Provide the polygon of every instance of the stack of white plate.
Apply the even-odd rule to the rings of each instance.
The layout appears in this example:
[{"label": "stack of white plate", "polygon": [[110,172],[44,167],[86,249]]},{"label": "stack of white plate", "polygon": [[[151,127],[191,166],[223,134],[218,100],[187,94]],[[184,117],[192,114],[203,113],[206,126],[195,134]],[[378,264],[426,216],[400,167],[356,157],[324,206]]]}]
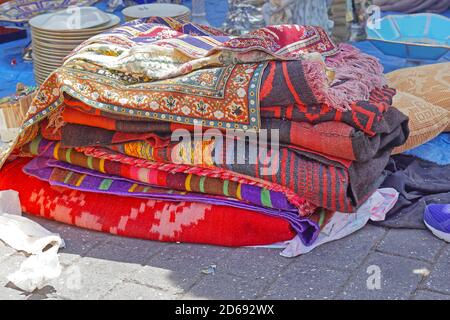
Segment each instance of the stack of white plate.
[{"label": "stack of white plate", "polygon": [[32,36],[32,42],[33,58],[35,79],[38,84],[42,84],[51,72],[61,66],[65,57],[80,44],[91,37],[114,27],[120,23],[120,19],[114,15],[105,13],[94,7],[79,7],[81,8],[70,9],[57,12],[40,15],[30,20]]},{"label": "stack of white plate", "polygon": [[152,4],[145,4],[132,6],[125,8],[122,12],[124,16],[126,21],[143,18],[158,17],[166,17],[175,18],[187,22],[190,20],[190,15],[191,13],[189,8],[185,6],[176,4],[158,3],[154,3]]}]

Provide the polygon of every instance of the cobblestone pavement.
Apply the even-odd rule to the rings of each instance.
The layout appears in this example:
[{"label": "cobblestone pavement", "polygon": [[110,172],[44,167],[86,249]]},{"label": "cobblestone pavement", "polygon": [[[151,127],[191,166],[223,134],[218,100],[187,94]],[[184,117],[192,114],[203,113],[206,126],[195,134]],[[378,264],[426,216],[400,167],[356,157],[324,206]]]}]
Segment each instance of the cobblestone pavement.
[{"label": "cobblestone pavement", "polygon": [[[60,233],[66,242],[66,248],[60,251],[60,260],[64,268],[61,277],[37,292],[30,294],[23,293],[7,283],[6,275],[17,269],[24,259],[23,255],[0,243],[0,299],[450,299],[450,245],[437,239],[426,230],[390,230],[370,225],[349,237],[317,248],[309,254],[290,259],[281,257],[277,249],[257,248],[227,248],[201,245],[171,244],[124,238],[85,230],[32,217],[53,232]],[[216,264],[215,274],[206,274],[201,271]]]}]

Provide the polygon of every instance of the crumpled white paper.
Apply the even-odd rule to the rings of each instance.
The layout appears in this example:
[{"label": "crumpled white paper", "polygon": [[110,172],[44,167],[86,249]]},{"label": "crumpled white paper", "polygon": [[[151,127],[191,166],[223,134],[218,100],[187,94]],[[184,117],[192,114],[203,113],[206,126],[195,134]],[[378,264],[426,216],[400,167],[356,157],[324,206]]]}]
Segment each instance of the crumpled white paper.
[{"label": "crumpled white paper", "polygon": [[18,192],[10,190],[0,191],[0,240],[16,250],[25,252],[30,255],[21,265],[18,271],[15,272],[7,277],[13,284],[22,290],[28,292],[43,288],[49,280],[59,277],[61,273],[61,267],[58,256],[58,249],[65,246],[63,239],[57,234],[52,233],[35,222],[31,220],[21,216],[22,212]]}]

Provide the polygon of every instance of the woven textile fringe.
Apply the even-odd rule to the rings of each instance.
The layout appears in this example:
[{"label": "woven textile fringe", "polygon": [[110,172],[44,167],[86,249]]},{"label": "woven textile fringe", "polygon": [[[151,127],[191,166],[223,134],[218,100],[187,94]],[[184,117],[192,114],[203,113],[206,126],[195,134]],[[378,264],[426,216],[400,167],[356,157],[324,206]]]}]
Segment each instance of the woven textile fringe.
[{"label": "woven textile fringe", "polygon": [[[385,86],[388,83],[383,75],[383,68],[377,59],[360,51],[352,46],[347,44],[341,44],[339,53],[331,57],[327,58],[326,63],[328,68],[333,68],[335,72],[335,79],[328,90],[314,90],[314,92],[327,92],[324,98],[330,106],[344,105],[346,110],[351,110],[350,104],[354,101],[354,97],[358,97],[358,100],[368,100],[372,90]],[[317,77],[317,68],[311,64],[307,64],[308,68],[305,71],[307,77],[312,77],[309,83],[317,83],[313,79]]]}]

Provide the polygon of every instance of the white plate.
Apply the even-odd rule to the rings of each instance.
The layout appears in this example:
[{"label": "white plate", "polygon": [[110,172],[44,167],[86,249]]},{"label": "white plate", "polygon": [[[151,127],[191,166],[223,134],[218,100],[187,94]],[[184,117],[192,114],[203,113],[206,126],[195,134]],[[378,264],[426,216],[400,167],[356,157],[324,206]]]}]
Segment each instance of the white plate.
[{"label": "white plate", "polygon": [[[186,13],[188,14],[178,16],[170,17],[178,20],[181,22],[187,23],[190,22],[191,18],[190,17],[190,13]],[[125,21],[127,22],[138,19],[142,19],[141,18],[131,17],[124,15]],[[146,17],[144,18],[143,19],[148,18],[151,18],[152,16],[148,17]]]},{"label": "white plate", "polygon": [[50,13],[39,16],[30,20],[30,24],[31,26],[49,30],[77,30],[96,27],[103,25],[109,22],[110,18],[107,14],[95,7],[80,7],[76,8],[70,8],[53,13]]},{"label": "white plate", "polygon": [[36,54],[37,53],[33,53],[33,60],[34,62],[39,61],[46,63],[50,65],[62,65],[63,61],[63,58],[57,58],[53,56],[44,57]]},{"label": "white plate", "polygon": [[137,18],[160,17],[175,17],[191,13],[188,7],[182,5],[172,4],[155,3],[153,4],[145,4],[132,6],[125,8],[122,12],[126,17],[137,19]]},{"label": "white plate", "polygon": [[[42,38],[48,38],[62,40],[83,40],[91,36],[88,34],[83,34],[61,33],[45,33],[38,29],[34,28],[32,28],[32,35],[34,36],[38,36]],[[96,32],[93,34],[95,35],[98,33]]]},{"label": "white plate", "polygon": [[53,50],[61,53],[66,52],[70,52],[78,46],[79,44],[74,43],[72,44],[63,44],[65,45],[60,44],[56,44],[48,42],[35,41],[35,39],[31,40],[35,42],[31,45],[35,46],[37,50],[42,49],[48,49],[46,50],[51,51]]},{"label": "white plate", "polygon": [[78,45],[88,39],[67,40],[61,39],[46,38],[38,36],[34,34],[33,33],[32,39],[35,43],[39,43],[44,45],[51,46],[57,48],[61,46],[69,46]]},{"label": "white plate", "polygon": [[43,57],[54,57],[61,60],[70,54],[70,52],[59,52],[48,50],[39,49],[35,47],[33,47],[33,54],[37,55],[38,58]]},{"label": "white plate", "polygon": [[35,74],[39,75],[40,76],[46,76],[57,69],[59,66],[54,67],[50,68],[44,68],[39,66],[35,66],[34,69]]},{"label": "white plate", "polygon": [[54,56],[57,58],[63,58],[68,55],[71,51],[57,51],[52,49],[44,48],[38,46],[37,47],[35,43],[32,48],[33,50],[33,54],[37,54],[41,56]]},{"label": "white plate", "polygon": [[48,65],[44,64],[41,62],[34,61],[34,68],[42,72],[50,72],[55,70],[62,65]]},{"label": "white plate", "polygon": [[108,29],[112,28],[120,22],[120,18],[112,14],[102,13],[108,16],[109,20],[101,24],[94,27],[86,28],[71,28],[73,24],[74,26],[78,23],[67,23],[69,19],[63,20],[62,19],[59,23],[55,23],[56,28],[52,27],[48,22],[49,17],[54,14],[51,13],[47,14],[40,15],[30,20],[30,24],[32,28],[40,29],[39,30],[41,33],[52,34],[59,34],[62,32],[77,35],[84,35],[88,34],[91,35],[96,34]]}]

